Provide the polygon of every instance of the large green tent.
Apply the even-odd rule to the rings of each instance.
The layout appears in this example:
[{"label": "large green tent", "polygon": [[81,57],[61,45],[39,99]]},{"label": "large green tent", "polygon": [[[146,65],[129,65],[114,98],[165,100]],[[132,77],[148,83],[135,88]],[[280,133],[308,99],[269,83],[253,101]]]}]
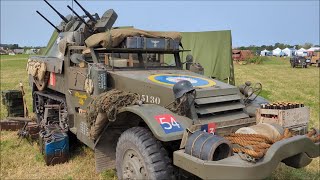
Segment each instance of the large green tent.
[{"label": "large green tent", "polygon": [[234,84],[234,73],[232,57],[232,47],[231,30],[225,30],[223,31],[217,31],[195,32],[182,32],[182,44],[184,49],[191,50],[190,54],[194,56],[194,62],[200,63],[204,68],[206,77],[207,76],[216,78],[220,80],[227,81],[231,84]]}]

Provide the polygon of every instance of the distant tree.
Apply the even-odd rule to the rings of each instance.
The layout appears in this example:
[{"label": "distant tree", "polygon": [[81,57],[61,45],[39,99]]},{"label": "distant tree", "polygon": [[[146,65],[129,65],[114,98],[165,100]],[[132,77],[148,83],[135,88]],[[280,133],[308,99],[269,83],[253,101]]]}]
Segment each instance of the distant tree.
[{"label": "distant tree", "polygon": [[303,46],[303,48],[308,49],[312,47],[314,45],[311,43],[305,43]]},{"label": "distant tree", "polygon": [[18,49],[19,47],[19,45],[17,44],[11,44],[7,46],[9,47],[8,48],[12,50],[14,49]]}]

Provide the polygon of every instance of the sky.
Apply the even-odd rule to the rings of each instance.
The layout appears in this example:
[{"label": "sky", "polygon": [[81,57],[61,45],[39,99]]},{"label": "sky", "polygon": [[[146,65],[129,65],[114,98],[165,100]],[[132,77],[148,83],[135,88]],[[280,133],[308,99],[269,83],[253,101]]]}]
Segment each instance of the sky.
[{"label": "sky", "polygon": [[[292,45],[310,42],[314,44],[319,44],[319,0],[315,1],[274,1],[208,1],[140,1],[80,0],[79,2],[92,14],[96,12],[101,16],[106,10],[112,8],[117,12],[118,16],[115,26],[133,26],[136,28],[148,30],[173,31],[181,31],[185,32],[231,30],[232,36],[232,43],[234,47],[253,45],[272,45],[277,42],[290,44]],[[22,0],[18,1],[14,0],[1,0],[1,33],[0,40],[1,44],[18,44],[21,46],[45,46],[51,36],[53,29],[50,25],[37,14],[35,10],[38,10],[57,26],[61,21],[60,17],[41,0]],[[72,6],[72,0],[48,0],[54,7],[64,15],[71,14],[66,5]],[[84,14],[74,3],[73,8],[80,14]]]}]

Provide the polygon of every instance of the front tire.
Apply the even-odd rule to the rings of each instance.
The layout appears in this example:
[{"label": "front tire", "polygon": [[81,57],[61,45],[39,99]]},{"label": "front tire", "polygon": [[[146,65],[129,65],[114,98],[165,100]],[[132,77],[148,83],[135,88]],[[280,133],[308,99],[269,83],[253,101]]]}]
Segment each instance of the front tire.
[{"label": "front tire", "polygon": [[116,151],[116,166],[118,179],[174,179],[173,168],[171,161],[162,145],[160,141],[155,138],[150,131],[145,128],[141,127],[134,127],[129,129],[122,133],[118,141]]}]

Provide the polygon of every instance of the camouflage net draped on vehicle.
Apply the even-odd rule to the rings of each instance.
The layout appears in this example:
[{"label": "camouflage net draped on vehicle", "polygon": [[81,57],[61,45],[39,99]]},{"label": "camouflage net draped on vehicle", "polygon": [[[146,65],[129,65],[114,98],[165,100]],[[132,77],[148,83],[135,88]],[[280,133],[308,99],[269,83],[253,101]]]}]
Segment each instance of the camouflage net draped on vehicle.
[{"label": "camouflage net draped on vehicle", "polygon": [[[267,137],[263,135],[255,134],[229,134],[231,135],[224,137],[227,139],[234,145],[233,150],[233,152],[238,153],[241,158],[245,160],[250,162],[254,162],[259,159],[263,157],[271,146],[273,144],[278,141],[292,137],[294,135],[288,130],[290,129],[285,129],[284,134],[276,140],[272,140]],[[312,141],[316,143],[320,141],[320,135],[316,135],[316,131],[313,130],[309,132],[305,135]]]},{"label": "camouflage net draped on vehicle", "polygon": [[40,81],[44,80],[45,75],[46,71],[46,64],[43,62],[38,61],[29,59],[27,65],[27,70],[28,74],[32,75],[33,77],[37,77]]},{"label": "camouflage net draped on vehicle", "polygon": [[87,115],[87,121],[90,127],[90,136],[92,139],[96,139],[99,135],[108,121],[112,122],[116,120],[116,116],[121,108],[126,106],[136,104],[138,100],[139,102],[139,97],[138,95],[134,93],[130,93],[118,90],[111,90],[109,91],[101,94],[94,98],[94,99],[90,104],[88,108]]},{"label": "camouflage net draped on vehicle", "polygon": [[194,102],[193,101],[190,105],[188,102],[188,96],[192,96],[190,97],[194,100],[196,95],[194,90],[192,93],[187,93],[182,96],[182,97],[177,99],[165,107],[174,113],[175,113],[181,116],[186,116],[191,107]]},{"label": "camouflage net draped on vehicle", "polygon": [[36,85],[38,90],[44,90],[45,87],[49,77],[47,72],[47,68],[45,63],[40,61],[29,59],[27,64],[27,68],[26,69],[29,75],[31,75],[34,79],[35,85]]}]

